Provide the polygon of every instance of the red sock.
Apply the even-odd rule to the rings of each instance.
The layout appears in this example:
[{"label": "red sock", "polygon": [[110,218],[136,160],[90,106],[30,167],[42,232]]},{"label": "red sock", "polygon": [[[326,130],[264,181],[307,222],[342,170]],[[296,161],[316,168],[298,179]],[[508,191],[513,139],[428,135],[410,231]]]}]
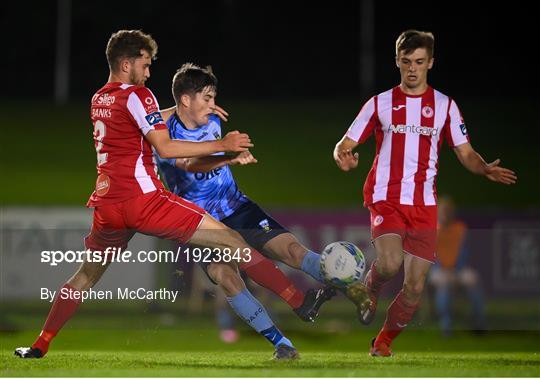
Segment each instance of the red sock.
[{"label": "red sock", "polygon": [[392,278],[386,278],[382,276],[378,272],[376,268],[376,261],[377,260],[373,261],[368,274],[366,278],[366,284],[369,290],[373,296],[377,298],[384,284]]},{"label": "red sock", "polygon": [[239,268],[243,271],[254,281],[258,284],[270,290],[280,297],[294,309],[300,307],[304,300],[304,295],[302,291],[298,289],[282,271],[269,259],[263,256],[258,252],[254,250],[251,250],[251,261],[239,264]]},{"label": "red sock", "polygon": [[401,290],[387,310],[387,317],[384,324],[375,341],[375,345],[382,342],[386,343],[389,347],[391,343],[407,325],[411,320],[420,303],[410,304],[405,298]]},{"label": "red sock", "polygon": [[66,283],[60,290],[56,296],[43,328],[39,336],[32,346],[32,348],[36,348],[40,349],[44,356],[47,353],[49,345],[52,340],[67,321],[71,318],[78,308],[81,301],[78,299],[74,299],[70,297],[64,299],[60,296],[64,288],[74,291],[78,291],[73,287]]}]

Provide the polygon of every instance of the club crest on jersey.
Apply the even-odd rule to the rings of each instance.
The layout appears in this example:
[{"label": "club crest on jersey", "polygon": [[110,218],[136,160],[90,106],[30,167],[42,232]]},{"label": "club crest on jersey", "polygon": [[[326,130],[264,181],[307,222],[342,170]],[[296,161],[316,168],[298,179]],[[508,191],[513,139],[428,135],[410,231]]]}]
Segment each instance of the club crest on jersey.
[{"label": "club crest on jersey", "polygon": [[463,122],[461,125],[460,123],[460,127],[459,125],[461,131],[463,135],[467,135],[467,131],[466,126]]},{"label": "club crest on jersey", "polygon": [[164,121],[163,120],[161,114],[159,111],[155,111],[157,112],[154,112],[145,116],[145,118],[150,126],[151,126]]},{"label": "club crest on jersey", "polygon": [[377,215],[374,219],[373,224],[375,227],[381,225],[384,220],[383,216],[379,215]]},{"label": "club crest on jersey", "polygon": [[424,106],[421,111],[422,114],[425,118],[429,118],[433,117],[434,113],[434,111],[432,107],[428,106]]},{"label": "club crest on jersey", "polygon": [[260,227],[266,231],[264,232],[269,232],[271,230],[268,219],[263,219],[263,220],[259,222],[259,225],[262,226]]},{"label": "club crest on jersey", "polygon": [[201,140],[208,135],[208,132],[204,131],[206,132],[204,132],[199,136],[197,137],[197,141],[200,141]]}]

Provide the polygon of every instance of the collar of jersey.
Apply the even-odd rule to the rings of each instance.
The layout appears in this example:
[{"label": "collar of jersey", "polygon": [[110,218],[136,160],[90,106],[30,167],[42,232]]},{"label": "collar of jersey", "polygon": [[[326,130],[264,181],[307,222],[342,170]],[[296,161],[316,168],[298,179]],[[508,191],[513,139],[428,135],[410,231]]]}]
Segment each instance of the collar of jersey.
[{"label": "collar of jersey", "polygon": [[197,133],[202,130],[207,126],[205,125],[204,125],[195,129],[188,129],[185,125],[181,120],[176,112],[174,112],[173,115],[177,123],[186,131],[192,133]]}]

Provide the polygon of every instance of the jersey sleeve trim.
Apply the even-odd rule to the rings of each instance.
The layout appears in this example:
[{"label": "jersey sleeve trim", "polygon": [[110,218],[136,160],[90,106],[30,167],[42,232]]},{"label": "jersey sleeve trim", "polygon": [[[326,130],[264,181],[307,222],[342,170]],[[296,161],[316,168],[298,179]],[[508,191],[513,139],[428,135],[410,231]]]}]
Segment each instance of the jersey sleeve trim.
[{"label": "jersey sleeve trim", "polygon": [[448,114],[449,120],[447,133],[449,145],[452,147],[456,147],[463,144],[470,142],[470,141],[466,127],[460,111],[457,105],[453,99],[450,99],[450,105],[448,110]]},{"label": "jersey sleeve trim", "polygon": [[160,112],[157,100],[149,89],[145,87],[139,87],[128,96],[127,106],[128,110],[134,119],[142,133],[145,135],[152,130],[158,130],[167,129]]},{"label": "jersey sleeve trim", "polygon": [[359,143],[364,143],[373,131],[376,123],[377,117],[377,96],[373,97],[366,103],[364,105],[355,119],[347,131],[346,134],[347,137]]}]

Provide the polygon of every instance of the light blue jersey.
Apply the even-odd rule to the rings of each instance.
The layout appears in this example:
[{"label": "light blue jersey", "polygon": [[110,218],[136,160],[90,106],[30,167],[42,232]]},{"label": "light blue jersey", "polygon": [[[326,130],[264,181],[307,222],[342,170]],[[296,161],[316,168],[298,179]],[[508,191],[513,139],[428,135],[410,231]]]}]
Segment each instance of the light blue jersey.
[{"label": "light blue jersey", "polygon": [[[242,205],[250,201],[239,189],[228,166],[224,166],[205,173],[197,173],[187,172],[175,166],[176,159],[163,159],[155,152],[156,159],[170,191],[185,199],[193,202],[205,210],[216,219],[221,220],[235,212]],[[209,141],[221,139],[221,130],[220,119],[216,116],[212,115],[206,125],[193,130],[186,128],[175,113],[166,121],[171,139],[179,139],[193,141]],[[222,155],[222,152],[215,155]]]}]

